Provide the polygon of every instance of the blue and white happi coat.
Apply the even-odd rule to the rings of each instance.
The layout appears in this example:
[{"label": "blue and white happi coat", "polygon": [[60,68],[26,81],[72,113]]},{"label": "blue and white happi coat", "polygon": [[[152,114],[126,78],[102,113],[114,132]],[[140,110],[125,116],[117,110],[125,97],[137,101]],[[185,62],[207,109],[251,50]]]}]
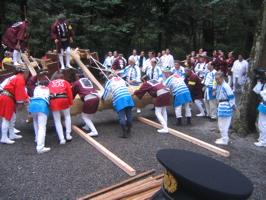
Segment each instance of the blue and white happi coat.
[{"label": "blue and white happi coat", "polygon": [[135,65],[133,66],[130,65],[125,68],[119,71],[120,76],[126,79],[128,82],[133,81],[134,81],[134,84],[132,85],[139,85],[141,82],[141,72],[139,66]]},{"label": "blue and white happi coat", "polygon": [[116,112],[118,112],[122,110],[127,107],[134,107],[135,105],[126,85],[126,82],[120,77],[114,77],[107,81],[107,82],[105,86],[104,91],[102,98],[105,100],[109,99],[111,95],[113,107]]},{"label": "blue and white happi coat", "polygon": [[205,100],[212,100],[216,99],[216,96],[214,95],[213,94],[214,89],[216,89],[216,86],[215,75],[217,71],[215,70],[211,70],[213,71],[208,71],[204,78],[203,83],[206,88],[204,92],[204,96]]},{"label": "blue and white happi coat", "polygon": [[185,71],[184,67],[180,66],[180,69],[173,68],[172,70],[171,70],[173,74],[177,74],[178,75],[184,79],[185,79]]},{"label": "blue and white happi coat", "polygon": [[182,78],[176,75],[173,75],[169,77],[164,81],[164,85],[168,88],[169,88],[174,98],[173,105],[175,107],[181,106],[181,105],[192,102],[192,100],[190,92],[187,86]]},{"label": "blue and white happi coat", "polygon": [[259,112],[265,114],[266,116],[266,85],[265,83],[261,83],[259,80],[256,85],[253,89],[253,91],[257,94],[258,94],[262,97],[262,101],[259,105],[257,109],[258,109]]},{"label": "blue and white happi coat", "polygon": [[29,104],[28,111],[31,113],[36,113],[40,112],[45,114],[47,117],[49,114],[49,96],[50,94],[49,89],[48,87],[39,85],[34,89],[34,93],[32,98],[30,98],[30,102]]},{"label": "blue and white happi coat", "polygon": [[231,117],[233,114],[233,108],[235,105],[235,97],[233,92],[230,86],[224,81],[222,84],[223,85],[217,85],[216,95],[216,99],[217,99],[219,103],[218,106],[218,117]]},{"label": "blue and white happi coat", "polygon": [[157,64],[153,70],[152,67],[147,68],[146,74],[149,78],[150,80],[154,79],[152,80],[156,80],[160,82],[163,81],[163,74],[161,69]]}]

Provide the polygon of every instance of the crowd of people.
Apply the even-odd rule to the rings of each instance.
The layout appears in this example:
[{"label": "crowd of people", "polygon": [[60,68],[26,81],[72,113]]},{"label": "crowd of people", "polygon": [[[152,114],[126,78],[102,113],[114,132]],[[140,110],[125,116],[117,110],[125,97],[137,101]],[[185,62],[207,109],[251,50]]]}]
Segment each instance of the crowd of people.
[{"label": "crowd of people", "polygon": [[[170,106],[170,93],[173,97],[173,105],[176,117],[176,122],[179,127],[182,123],[182,107],[185,111],[186,123],[190,126],[192,114],[191,112],[192,104],[195,103],[196,117],[204,117],[208,118],[212,121],[218,120],[218,127],[222,137],[215,141],[216,144],[227,145],[229,141],[228,131],[232,120],[233,112],[237,110],[235,100],[235,93],[240,92],[244,92],[244,84],[249,81],[248,76],[249,64],[240,53],[235,60],[234,52],[228,52],[227,58],[222,50],[214,50],[211,57],[208,52],[201,49],[197,51],[192,51],[183,61],[175,60],[169,49],[156,53],[152,51],[148,51],[148,57],[145,57],[145,52],[141,51],[139,56],[135,48],[126,60],[121,53],[109,51],[105,58],[103,65],[106,69],[114,72],[120,77],[125,80],[128,85],[136,86],[140,84],[140,88],[133,93],[141,99],[146,92],[156,99],[155,108],[155,113],[163,128],[157,131],[161,133],[168,133],[167,122],[167,113],[166,106]],[[259,124],[260,136],[258,142],[254,142],[256,146],[266,146],[265,133],[265,124]],[[258,94],[265,99],[264,91],[266,87],[263,80],[257,81],[261,90],[253,90]],[[265,102],[259,106],[260,118],[260,123],[265,115]],[[141,111],[138,107],[136,112],[140,113]]]},{"label": "crowd of people", "polygon": [[[91,119],[91,115],[97,112],[99,101],[112,101],[113,108],[117,112],[121,131],[120,137],[126,138],[130,135],[132,126],[132,108],[136,106],[132,96],[142,99],[145,93],[149,93],[154,100],[154,106],[155,114],[162,126],[158,133],[168,133],[168,125],[167,106],[171,106],[171,101],[176,117],[176,124],[180,127],[183,123],[183,108],[187,126],[192,124],[192,114],[191,110],[193,102],[197,113],[195,117],[205,117],[217,122],[221,137],[215,141],[216,144],[227,145],[229,141],[228,130],[230,126],[233,113],[236,109],[235,94],[237,90],[243,91],[243,85],[247,81],[248,63],[241,54],[236,61],[231,51],[226,58],[223,51],[213,51],[211,58],[202,48],[198,51],[193,51],[182,61],[176,61],[168,48],[156,54],[149,50],[147,58],[142,50],[139,56],[135,48],[127,60],[118,51],[108,52],[103,65],[109,73],[108,79],[105,85],[103,93],[96,91],[89,79],[84,77],[82,73],[77,73],[75,81],[71,83],[64,79],[62,72],[65,68],[73,68],[70,64],[70,44],[73,40],[72,28],[62,16],[52,25],[51,35],[56,45],[61,69],[50,81],[45,71],[39,70],[36,76],[29,76],[29,71],[23,65],[20,55],[25,38],[22,40],[22,35],[26,33],[27,26],[26,22],[16,24],[9,28],[1,41],[7,48],[9,57],[14,65],[18,66],[16,74],[3,81],[1,85],[0,104],[0,115],[2,119],[2,135],[0,143],[13,144],[15,139],[19,139],[23,137],[15,133],[16,112],[27,103],[28,111],[32,116],[35,135],[36,149],[38,153],[50,152],[50,148],[45,146],[46,124],[50,112],[52,113],[59,141],[62,145],[71,140],[71,121],[70,108],[76,95],[84,102],[81,115],[86,125],[83,129],[89,129],[89,136],[97,136],[98,132]],[[266,146],[266,88],[265,83],[261,79],[253,90],[264,99],[259,106],[259,124],[260,136],[255,146]],[[61,112],[64,116],[65,133],[61,121]],[[134,87],[134,92],[130,94],[129,87]],[[141,109],[137,107],[137,112],[141,114]],[[63,54],[67,55],[64,63]],[[12,46],[6,41],[13,42]]]}]

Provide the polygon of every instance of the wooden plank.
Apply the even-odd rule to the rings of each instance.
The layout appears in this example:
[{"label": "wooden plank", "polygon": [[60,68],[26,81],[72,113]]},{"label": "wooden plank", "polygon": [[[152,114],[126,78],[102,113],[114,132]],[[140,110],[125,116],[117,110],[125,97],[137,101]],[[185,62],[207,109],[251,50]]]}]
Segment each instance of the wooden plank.
[{"label": "wooden plank", "polygon": [[102,85],[100,83],[94,76],[90,71],[83,63],[80,58],[80,56],[79,56],[77,51],[71,51],[71,55],[75,61],[76,63],[83,71],[92,82],[97,86],[99,90],[103,91],[104,89]]},{"label": "wooden plank", "polygon": [[145,177],[150,175],[156,172],[155,171],[154,169],[150,170],[149,170],[145,172],[139,174],[133,177],[116,184],[106,188],[104,188],[95,192],[82,197],[78,198],[78,200],[84,200],[89,199],[93,197],[97,196],[101,194],[103,194],[110,191],[123,186],[127,184],[131,183]]},{"label": "wooden plank", "polygon": [[96,200],[105,199],[111,198],[109,197],[120,193],[131,189],[147,183],[149,183],[155,180],[151,177],[149,177],[142,180],[139,180],[139,181],[129,184],[126,185],[116,189],[103,194],[90,199]]},{"label": "wooden plank", "polygon": [[125,198],[121,199],[124,200],[146,200],[151,198],[156,192],[160,190],[161,187],[159,186],[157,187],[156,187],[152,189],[146,191],[132,196]]},{"label": "wooden plank", "polygon": [[126,190],[115,194],[110,196],[107,198],[96,198],[91,200],[107,200],[105,199],[112,200],[120,200],[120,199],[135,195],[146,191],[160,186],[161,185],[161,181],[153,180],[153,181],[140,185],[129,190]]},{"label": "wooden plank", "polygon": [[163,178],[164,176],[164,174],[161,174],[156,176],[155,175],[154,179],[159,180]]},{"label": "wooden plank", "polygon": [[136,170],[134,169],[118,157],[106,148],[91,137],[83,131],[76,126],[74,124],[72,127],[75,132],[83,138],[89,143],[93,146],[101,153],[104,155],[115,164],[120,168],[126,172],[129,176],[135,176],[136,174]]},{"label": "wooden plank", "polygon": [[[197,145],[204,148],[217,154],[225,157],[229,157],[230,156],[230,152],[224,149],[220,148],[208,143],[193,137],[179,131],[169,128],[169,133],[175,136],[180,138]],[[162,128],[162,126],[160,124],[150,120],[143,117],[138,117],[138,120],[141,122],[154,127],[157,128]]]},{"label": "wooden plank", "polygon": [[37,74],[33,66],[32,66],[30,61],[26,54],[22,53],[21,54],[22,60],[23,60],[26,66],[29,70],[32,76],[36,76]]}]

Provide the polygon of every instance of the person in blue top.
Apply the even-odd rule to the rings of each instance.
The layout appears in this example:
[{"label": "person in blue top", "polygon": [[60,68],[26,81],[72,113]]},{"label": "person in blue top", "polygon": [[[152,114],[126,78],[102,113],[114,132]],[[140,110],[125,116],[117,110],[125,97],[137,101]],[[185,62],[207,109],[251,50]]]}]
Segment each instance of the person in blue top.
[{"label": "person in blue top", "polygon": [[163,72],[164,72],[166,79],[163,84],[168,88],[169,88],[174,98],[173,101],[173,107],[174,107],[177,120],[177,126],[181,125],[182,119],[182,106],[186,107],[185,108],[185,115],[187,118],[187,125],[191,125],[191,113],[190,104],[192,101],[191,95],[189,90],[183,79],[183,78],[176,74],[172,74],[171,69],[167,67],[168,68],[164,68]]},{"label": "person in blue top", "polygon": [[214,69],[214,65],[213,62],[209,62],[208,65],[208,71],[205,76],[202,82],[204,86],[203,91],[204,89],[204,101],[207,114],[207,118],[208,117],[213,121],[215,121],[217,118],[217,102],[215,94],[216,86],[215,75],[217,71]]},{"label": "person in blue top", "polygon": [[32,114],[35,136],[35,141],[37,144],[36,149],[38,154],[43,153],[50,151],[50,147],[45,147],[45,143],[46,129],[47,119],[49,115],[49,98],[50,92],[48,87],[47,86],[49,82],[45,80],[41,80],[43,81],[40,81],[38,86],[36,86],[33,93],[33,97],[30,100],[29,106],[29,110],[28,111]]},{"label": "person in blue top", "polygon": [[175,67],[171,69],[173,74],[177,74],[178,75],[184,79],[185,79],[186,74],[185,73],[185,69],[182,65],[181,67],[181,63],[182,62],[178,61],[175,63]]},{"label": "person in blue top", "polygon": [[136,65],[135,60],[133,57],[130,57],[128,61],[129,65],[125,68],[119,71],[118,74],[123,78],[131,85],[135,86],[140,85],[141,81],[141,73],[140,69],[138,65]]},{"label": "person in blue top", "polygon": [[215,76],[215,79],[217,83],[216,96],[217,101],[219,102],[218,105],[218,125],[221,136],[222,137],[218,139],[214,142],[217,144],[224,145],[228,145],[229,140],[228,131],[228,130],[230,126],[233,113],[233,112],[236,108],[235,101],[235,97],[233,92],[231,88],[226,82],[224,79],[224,76],[222,72],[217,72]]},{"label": "person in blue top", "polygon": [[132,109],[135,105],[132,98],[131,94],[129,93],[128,88],[125,81],[120,77],[119,76],[111,75],[105,86],[104,91],[102,98],[103,100],[107,100],[111,98],[114,110],[118,113],[119,122],[122,128],[122,134],[118,137],[127,138],[130,133],[132,125]]}]

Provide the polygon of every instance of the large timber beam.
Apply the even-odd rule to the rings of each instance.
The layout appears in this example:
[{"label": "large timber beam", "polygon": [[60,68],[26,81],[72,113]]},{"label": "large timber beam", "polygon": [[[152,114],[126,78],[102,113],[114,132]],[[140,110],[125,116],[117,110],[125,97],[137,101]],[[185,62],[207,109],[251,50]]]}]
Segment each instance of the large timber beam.
[{"label": "large timber beam", "polygon": [[136,170],[134,169],[118,157],[106,148],[91,137],[79,128],[77,126],[73,125],[72,128],[75,132],[89,143],[94,147],[101,153],[105,156],[116,165],[124,171],[130,176],[135,176],[136,174]]},{"label": "large timber beam", "polygon": [[[204,148],[215,153],[225,157],[229,157],[230,156],[230,152],[221,148],[220,148],[208,143],[193,137],[179,131],[169,128],[169,132],[170,134],[175,136],[192,143]],[[145,118],[143,117],[138,117],[138,120],[141,122],[154,127],[157,128],[162,128],[162,126],[160,124],[153,121]]]},{"label": "large timber beam", "polygon": [[75,61],[77,65],[81,68],[88,78],[97,86],[100,91],[103,91],[104,89],[100,83],[94,76],[90,71],[84,64],[81,60],[79,55],[77,51],[78,50],[73,50],[75,51],[71,51],[71,55]]},{"label": "large timber beam", "polygon": [[36,76],[37,74],[36,70],[34,68],[35,63],[33,64],[31,63],[29,59],[25,53],[23,53],[22,52],[21,57],[24,62],[26,66],[29,70],[32,76]]}]

